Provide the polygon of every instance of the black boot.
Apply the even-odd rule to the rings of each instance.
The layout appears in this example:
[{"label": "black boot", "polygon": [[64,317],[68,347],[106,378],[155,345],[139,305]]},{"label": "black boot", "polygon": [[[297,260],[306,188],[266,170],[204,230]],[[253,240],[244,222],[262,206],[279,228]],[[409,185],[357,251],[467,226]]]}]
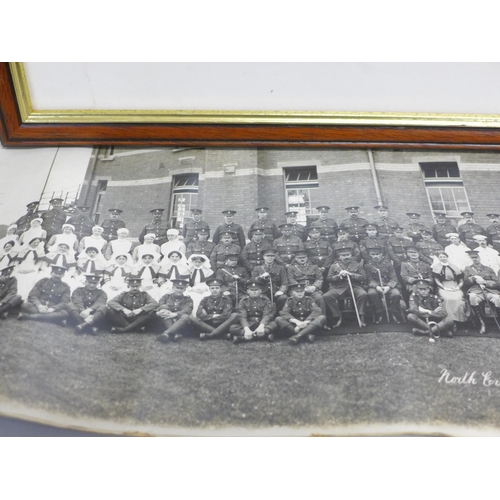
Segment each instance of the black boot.
[{"label": "black boot", "polygon": [[481,306],[471,306],[476,315],[480,325],[479,332],[479,334],[483,334],[486,333],[486,328],[484,320],[482,316]]}]

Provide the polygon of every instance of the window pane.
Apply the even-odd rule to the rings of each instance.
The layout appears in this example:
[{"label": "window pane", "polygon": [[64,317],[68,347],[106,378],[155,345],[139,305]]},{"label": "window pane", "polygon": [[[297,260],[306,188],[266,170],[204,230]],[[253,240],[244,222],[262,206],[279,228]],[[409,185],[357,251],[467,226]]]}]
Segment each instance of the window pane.
[{"label": "window pane", "polygon": [[451,188],[440,188],[442,197],[444,202],[444,205],[446,212],[452,211],[456,210],[455,197],[454,199],[453,193],[453,189]]},{"label": "window pane", "polygon": [[431,204],[433,211],[443,211],[444,209],[444,205],[442,201],[440,190],[439,188],[432,187],[428,187],[429,199],[430,197]]},{"label": "window pane", "polygon": [[465,189],[463,188],[454,188],[453,190],[455,195],[457,210],[459,213],[465,211],[469,211],[470,207],[468,201],[466,197]]}]

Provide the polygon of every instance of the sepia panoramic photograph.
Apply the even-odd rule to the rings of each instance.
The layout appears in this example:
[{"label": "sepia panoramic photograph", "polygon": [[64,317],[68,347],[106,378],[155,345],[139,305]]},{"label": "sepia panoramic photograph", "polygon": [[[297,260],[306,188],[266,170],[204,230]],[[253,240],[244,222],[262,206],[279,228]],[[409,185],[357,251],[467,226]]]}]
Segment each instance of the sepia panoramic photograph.
[{"label": "sepia panoramic photograph", "polygon": [[54,425],[116,434],[189,435],[257,435],[498,434],[500,418],[498,357],[500,353],[500,209],[497,193],[500,177],[500,153],[488,152],[343,149],[187,148],[94,148],[53,148],[3,151],[0,166],[3,180],[0,204],[0,414]]}]

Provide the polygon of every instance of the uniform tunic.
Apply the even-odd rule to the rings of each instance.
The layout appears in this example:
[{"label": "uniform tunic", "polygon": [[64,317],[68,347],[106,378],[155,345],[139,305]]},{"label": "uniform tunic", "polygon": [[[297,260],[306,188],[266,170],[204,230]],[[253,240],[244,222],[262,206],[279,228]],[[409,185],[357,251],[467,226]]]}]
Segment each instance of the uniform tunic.
[{"label": "uniform tunic", "polygon": [[34,211],[36,212],[29,212],[26,214],[20,217],[15,223],[17,225],[16,232],[17,235],[21,235],[24,232],[30,229],[32,220],[39,217],[38,211]]},{"label": "uniform tunic", "polygon": [[353,218],[349,217],[349,218],[343,220],[340,225],[340,229],[346,229],[349,233],[351,241],[359,242],[362,237],[366,235],[364,225],[370,223],[366,219],[357,217],[358,218]]},{"label": "uniform tunic", "polygon": [[211,295],[202,299],[196,313],[197,318],[198,318],[204,322],[219,324],[229,319],[233,309],[232,300],[228,297],[221,294],[219,297],[215,298]]},{"label": "uniform tunic", "polygon": [[318,266],[307,261],[305,265],[301,265],[294,263],[287,268],[287,272],[289,285],[300,283],[309,286],[313,286],[320,291],[323,284],[323,276]]},{"label": "uniform tunic", "polygon": [[272,249],[272,244],[269,240],[265,238],[259,243],[252,241],[246,245],[243,249],[241,254],[242,262],[247,268],[251,272],[255,266],[263,264],[263,260],[262,251]]},{"label": "uniform tunic", "polygon": [[294,257],[294,253],[299,250],[302,250],[304,247],[302,240],[296,236],[284,237],[286,236],[282,236],[273,241],[273,247],[278,253],[282,261],[286,264],[290,264]]},{"label": "uniform tunic", "polygon": [[[15,277],[11,276],[8,277],[0,276],[0,303],[5,304],[9,303],[16,299],[16,297],[20,298],[17,292],[17,280]],[[19,303],[21,302],[19,299]]]},{"label": "uniform tunic", "polygon": [[65,310],[70,300],[70,287],[65,283],[61,281],[57,281],[51,277],[52,278],[43,278],[35,284],[28,297],[28,303],[38,307],[43,305],[52,308],[56,311],[60,311]]},{"label": "uniform tunic", "polygon": [[[464,271],[464,284],[468,291],[467,291],[471,305],[476,306],[485,300],[485,295],[488,300],[492,302],[498,307],[500,306],[500,283],[496,273],[493,269],[480,263],[479,265],[474,264],[474,265],[466,267]],[[481,287],[475,280],[474,276],[478,275],[480,276],[485,280],[484,287]]]},{"label": "uniform tunic", "polygon": [[[440,331],[444,331],[450,329],[453,325],[453,320],[448,317],[446,310],[441,299],[435,295],[430,294],[426,297],[422,297],[416,293],[412,293],[409,300],[408,318],[408,322],[417,326],[421,329],[424,330],[428,328],[427,320],[432,321],[436,323]],[[427,314],[420,311],[419,306],[432,312]]]},{"label": "uniform tunic", "polygon": [[108,302],[108,307],[115,311],[123,311],[125,308],[130,310],[141,309],[146,313],[153,311],[157,308],[158,304],[148,293],[140,291],[128,291],[122,293]]},{"label": "uniform tunic", "polygon": [[106,305],[107,301],[107,295],[103,290],[97,289],[91,290],[86,287],[82,287],[75,290],[71,296],[71,302],[68,306],[68,311],[76,311],[79,313],[86,309],[92,309],[91,314],[98,312],[105,314],[107,307]]},{"label": "uniform tunic", "polygon": [[441,223],[437,223],[432,226],[432,232],[434,240],[442,246],[443,248],[449,245],[449,240],[446,234],[452,233],[456,233],[456,229],[450,222],[446,222],[442,224]]},{"label": "uniform tunic", "polygon": [[325,241],[331,244],[335,242],[337,238],[338,225],[335,220],[330,218],[326,218],[325,220],[317,219],[311,223],[311,227],[315,227],[320,229],[321,234],[320,239]]},{"label": "uniform tunic", "polygon": [[493,224],[487,227],[486,230],[486,234],[488,238],[488,243],[492,245],[494,249],[500,252],[500,223],[496,224]]},{"label": "uniform tunic", "polygon": [[259,324],[268,325],[273,320],[275,313],[275,307],[267,297],[260,296],[256,298],[246,297],[239,302],[237,310],[240,316],[240,322],[242,327],[256,328]]},{"label": "uniform tunic", "polygon": [[228,224],[225,223],[220,225],[215,229],[214,234],[212,240],[216,245],[220,243],[220,232],[231,231],[235,233],[233,237],[233,244],[242,248],[246,245],[246,240],[244,232],[242,227],[238,224],[234,223]]},{"label": "uniform tunic", "polygon": [[346,240],[338,241],[332,245],[334,259],[338,257],[338,252],[339,250],[347,248],[351,249],[352,254],[354,259],[359,262],[361,259],[361,254],[360,249],[358,243],[355,242],[349,239],[350,240]]},{"label": "uniform tunic", "polygon": [[231,243],[228,245],[220,244],[216,245],[211,254],[210,259],[211,266],[214,271],[223,266],[226,260],[226,256],[229,254],[236,254],[240,255],[241,251],[240,246]]},{"label": "uniform tunic", "polygon": [[423,279],[428,280],[432,282],[432,270],[429,264],[420,260],[416,262],[411,261],[403,262],[401,266],[401,278],[406,285],[406,289],[410,292],[412,291],[416,280]]},{"label": "uniform tunic", "polygon": [[388,217],[386,218],[381,218],[375,222],[378,227],[378,235],[387,239],[393,235],[395,227],[399,226],[398,222],[394,219]]},{"label": "uniform tunic", "polygon": [[102,236],[105,240],[109,242],[109,241],[117,239],[118,237],[117,233],[118,229],[126,228],[125,222],[119,219],[111,220],[113,219],[105,219],[100,225],[103,229]]},{"label": "uniform tunic", "polygon": [[394,266],[389,260],[383,260],[377,263],[373,262],[364,265],[367,278],[369,299],[377,314],[381,315],[385,308],[384,303],[382,299],[383,295],[376,290],[376,286],[387,286],[391,289],[384,295],[388,310],[393,314],[399,316],[401,312],[400,307],[400,294],[398,289],[400,286],[398,282]]},{"label": "uniform tunic", "polygon": [[[246,268],[242,266],[231,267],[224,265],[218,269],[216,275],[217,278],[223,281],[222,292],[229,291],[232,296],[236,296],[236,282],[238,287],[238,293],[240,294],[245,293],[245,288],[250,276]],[[240,277],[239,281],[235,279],[231,275],[235,275]],[[241,295],[238,297],[241,298]]]},{"label": "uniform tunic", "polygon": [[479,246],[475,249],[479,254],[481,264],[492,268],[495,273],[498,273],[500,269],[500,257],[498,251],[490,247],[483,247]]},{"label": "uniform tunic", "polygon": [[366,237],[360,240],[359,246],[363,260],[367,262],[372,259],[369,254],[369,250],[378,247],[382,248],[382,250],[384,257],[387,255],[387,239],[378,235],[374,237]]},{"label": "uniform tunic", "polygon": [[439,250],[443,250],[443,248],[440,244],[433,240],[422,240],[417,243],[416,246],[420,251],[420,259],[430,265],[433,263],[435,254]]},{"label": "uniform tunic", "polygon": [[329,242],[323,239],[316,240],[310,239],[304,243],[304,248],[308,253],[308,258],[311,263],[316,265],[321,268],[328,268],[332,264],[333,260],[333,251],[331,246]]},{"label": "uniform tunic", "polygon": [[[256,266],[252,273],[252,278],[258,279],[261,283],[269,286],[269,280],[271,280],[273,294],[279,291],[286,293],[288,286],[288,276],[285,267],[274,262],[271,266],[264,264],[261,266]],[[263,278],[260,276],[268,272],[269,277]]]},{"label": "uniform tunic", "polygon": [[87,215],[82,214],[75,216],[71,217],[67,222],[75,227],[74,233],[79,241],[84,237],[92,235],[92,229],[95,225],[94,221]]},{"label": "uniform tunic", "polygon": [[66,221],[67,215],[65,211],[61,208],[53,208],[46,211],[41,214],[41,218],[43,219],[42,228],[47,231],[47,239],[48,239],[55,234],[58,234],[62,232],[62,226]]},{"label": "uniform tunic", "polygon": [[193,310],[193,303],[192,299],[188,296],[182,295],[180,297],[173,294],[167,294],[160,299],[159,304],[158,311],[163,310],[167,310],[171,312],[177,313],[177,317],[171,319],[175,320],[174,321],[179,319],[183,315],[190,316]]},{"label": "uniform tunic", "polygon": [[171,228],[169,222],[164,222],[160,220],[160,221],[156,223],[152,221],[143,227],[140,233],[138,238],[141,244],[145,243],[144,242],[144,238],[146,234],[155,234],[155,239],[153,243],[160,246],[168,240],[167,235],[167,231]]},{"label": "uniform tunic", "polygon": [[197,222],[193,220],[190,220],[184,223],[182,233],[186,247],[196,239],[197,230],[204,229],[208,230],[208,239],[210,236],[210,227],[206,222],[202,221]]},{"label": "uniform tunic", "polygon": [[301,299],[297,299],[293,297],[288,298],[283,308],[280,312],[280,317],[287,321],[291,319],[297,319],[300,321],[306,321],[304,320],[312,321],[322,316],[322,312],[311,297],[305,296]]},{"label": "uniform tunic", "polygon": [[474,223],[467,222],[463,224],[458,228],[460,240],[466,244],[471,250],[476,249],[479,245],[477,241],[473,239],[473,236],[478,235],[482,235],[487,236],[485,229],[481,226]]},{"label": "uniform tunic", "polygon": [[402,262],[406,260],[405,246],[407,246],[412,242],[409,238],[394,236],[389,238],[387,242],[387,249],[388,255],[396,267],[401,266]]},{"label": "uniform tunic", "polygon": [[422,240],[421,230],[426,229],[425,225],[418,222],[410,222],[407,226],[406,231],[406,235],[415,243]]},{"label": "uniform tunic", "polygon": [[300,224],[290,224],[291,226],[291,235],[297,237],[304,243],[307,239],[307,232],[304,226]]},{"label": "uniform tunic", "polygon": [[202,254],[210,259],[212,252],[216,245],[212,242],[208,241],[193,241],[187,246],[186,255],[187,258],[194,254]]},{"label": "uniform tunic", "polygon": [[252,237],[253,230],[258,229],[262,230],[264,233],[264,239],[272,244],[273,241],[280,236],[280,233],[276,223],[268,220],[262,220],[258,219],[252,223],[248,232],[248,238],[251,239]]}]

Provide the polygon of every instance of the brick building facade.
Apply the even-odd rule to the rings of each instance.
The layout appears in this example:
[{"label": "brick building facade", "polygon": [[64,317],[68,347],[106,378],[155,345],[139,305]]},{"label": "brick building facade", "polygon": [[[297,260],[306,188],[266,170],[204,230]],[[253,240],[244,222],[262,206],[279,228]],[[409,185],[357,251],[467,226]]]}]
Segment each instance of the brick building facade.
[{"label": "brick building facade", "polygon": [[90,160],[79,202],[90,206],[96,220],[104,220],[110,207],[124,210],[122,216],[131,232],[131,237],[137,236],[143,225],[150,220],[149,210],[158,207],[165,209],[164,219],[180,225],[190,215],[189,208],[203,208],[203,217],[213,229],[222,222],[221,210],[234,209],[238,211],[235,221],[247,229],[255,218],[254,207],[265,206],[270,207],[270,218],[279,223],[284,222],[284,211],[297,208],[301,220],[307,223],[316,216],[315,206],[330,205],[332,217],[339,222],[346,217],[345,206],[360,205],[360,216],[370,220],[376,220],[375,205],[381,202],[390,207],[390,216],[405,225],[407,212],[416,211],[422,214],[421,222],[429,226],[433,223],[432,210],[446,210],[449,216],[458,218],[461,211],[474,210],[476,222],[484,226],[489,224],[486,213],[500,210],[497,192],[500,185],[500,154],[495,153],[377,150],[370,153],[366,150],[318,149],[269,149],[253,148],[235,149],[213,148],[207,149],[183,148],[141,149],[95,148]]}]

